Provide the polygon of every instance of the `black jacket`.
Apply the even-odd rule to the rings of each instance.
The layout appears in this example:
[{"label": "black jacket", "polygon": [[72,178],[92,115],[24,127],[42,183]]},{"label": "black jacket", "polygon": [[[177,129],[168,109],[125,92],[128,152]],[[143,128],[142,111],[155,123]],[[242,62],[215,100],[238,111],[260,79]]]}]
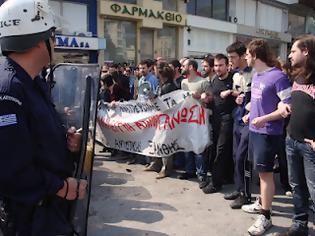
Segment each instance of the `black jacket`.
[{"label": "black jacket", "polygon": [[161,96],[165,94],[169,93],[178,89],[178,88],[174,83],[172,80],[170,80],[166,81],[164,84],[163,83],[159,89],[158,95]]},{"label": "black jacket", "polygon": [[45,81],[38,77],[33,80],[24,69],[12,60],[7,58],[4,63],[0,65],[0,142],[1,146],[0,151],[0,196],[19,202],[33,204],[38,202],[48,196],[54,196],[57,191],[63,186],[63,181],[66,177],[71,176],[73,167],[71,159],[68,155],[66,137],[66,131],[61,122],[48,96],[48,87]]}]

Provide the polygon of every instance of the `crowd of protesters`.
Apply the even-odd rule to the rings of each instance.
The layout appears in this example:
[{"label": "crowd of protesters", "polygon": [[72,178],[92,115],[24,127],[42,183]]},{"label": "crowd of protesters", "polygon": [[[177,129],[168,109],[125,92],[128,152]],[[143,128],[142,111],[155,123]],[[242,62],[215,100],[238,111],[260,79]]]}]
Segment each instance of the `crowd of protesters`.
[{"label": "crowd of protesters", "polygon": [[[171,158],[143,158],[146,162],[145,171],[156,171],[158,179],[168,177],[172,166],[185,169],[183,173],[178,176],[179,180],[197,178],[201,190],[206,194],[218,192],[227,184],[234,184],[236,190],[223,196],[227,200],[232,200],[230,205],[232,209],[241,209],[248,213],[258,213],[258,218],[248,230],[249,235],[263,235],[272,225],[271,217],[273,196],[275,192],[274,173],[279,169],[281,185],[286,195],[293,197],[294,211],[292,226],[285,232],[278,234],[290,236],[297,235],[301,236],[308,235],[308,220],[309,198],[315,202],[315,36],[305,35],[294,41],[288,60],[291,63],[280,63],[266,41],[261,39],[256,39],[245,45],[239,41],[227,46],[226,54],[205,55],[199,68],[196,60],[188,57],[167,62],[162,58],[144,60],[136,67],[112,63],[103,65],[101,71],[101,87],[100,96],[103,101],[110,103],[135,99],[146,101],[151,95],[160,96],[178,89],[192,92],[193,96],[206,108],[210,110],[209,127],[213,144],[202,153],[177,153]],[[260,180],[260,195],[253,204],[250,189],[252,170],[257,172]],[[144,83],[148,85],[152,94],[145,94],[140,90]]]}]

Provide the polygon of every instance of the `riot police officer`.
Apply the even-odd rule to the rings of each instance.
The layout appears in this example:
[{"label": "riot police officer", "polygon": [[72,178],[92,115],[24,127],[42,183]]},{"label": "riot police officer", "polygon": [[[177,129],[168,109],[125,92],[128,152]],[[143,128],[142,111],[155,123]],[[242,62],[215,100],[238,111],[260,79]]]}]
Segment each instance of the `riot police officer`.
[{"label": "riot police officer", "polygon": [[86,181],[79,181],[71,177],[73,172],[73,161],[69,154],[73,152],[78,152],[80,148],[78,134],[73,130],[66,132],[50,100],[47,83],[38,76],[41,70],[51,62],[53,53],[55,28],[56,24],[47,0],[11,0],[5,2],[0,8],[0,44],[2,52],[5,57],[4,61],[0,66],[0,195],[5,207],[1,209],[1,228],[5,236],[18,235],[24,236],[33,235],[73,235],[72,228],[69,220],[70,200],[84,197],[86,189]]}]

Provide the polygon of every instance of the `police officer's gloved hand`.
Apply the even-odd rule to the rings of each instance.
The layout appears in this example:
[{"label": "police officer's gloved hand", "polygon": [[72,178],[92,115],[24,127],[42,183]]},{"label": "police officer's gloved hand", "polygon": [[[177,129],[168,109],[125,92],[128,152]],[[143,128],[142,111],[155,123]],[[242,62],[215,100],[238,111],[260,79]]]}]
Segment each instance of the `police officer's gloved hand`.
[{"label": "police officer's gloved hand", "polygon": [[82,179],[78,183],[77,179],[70,177],[69,177],[64,181],[64,185],[56,194],[56,195],[62,198],[69,200],[83,199],[85,197],[87,186],[87,181]]}]

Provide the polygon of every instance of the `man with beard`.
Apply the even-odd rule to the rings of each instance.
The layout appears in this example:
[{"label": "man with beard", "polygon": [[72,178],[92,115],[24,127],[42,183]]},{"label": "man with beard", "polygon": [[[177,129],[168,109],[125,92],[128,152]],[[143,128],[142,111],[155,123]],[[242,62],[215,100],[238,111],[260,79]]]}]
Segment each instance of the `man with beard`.
[{"label": "man with beard", "polygon": [[289,181],[293,191],[294,214],[292,224],[289,230],[283,233],[277,234],[280,236],[308,236],[308,211],[309,195],[314,203],[315,201],[315,112],[315,36],[311,35],[307,35],[298,38],[293,44],[289,58],[294,69],[293,75],[294,81],[292,91],[292,96],[291,105],[285,104],[280,104],[279,107],[281,109],[283,118],[291,114],[290,120],[288,126],[286,145],[287,158],[289,174]]},{"label": "man with beard", "polygon": [[222,54],[217,54],[214,59],[214,68],[216,75],[211,84],[211,91],[213,95],[213,102],[212,106],[213,110],[212,122],[213,128],[213,136],[215,155],[213,155],[212,182],[207,185],[202,191],[207,194],[218,192],[222,187],[222,185],[233,182],[233,168],[234,168],[232,156],[232,141],[233,121],[232,112],[235,106],[235,98],[232,96],[230,91],[233,87],[232,75],[228,71],[228,58]]},{"label": "man with beard", "polygon": [[[152,73],[150,71],[153,64],[152,64],[151,60],[144,60],[139,63],[139,70],[142,77],[140,78],[139,83],[139,87],[144,83],[148,83],[150,87],[151,92],[153,95],[157,93],[158,85],[159,87],[159,82],[155,75]],[[138,94],[138,98],[146,100],[150,98],[149,97],[143,94]]]},{"label": "man with beard", "polygon": [[[201,77],[197,76],[197,72],[198,66],[197,62],[194,60],[188,59],[184,61],[182,73],[188,77],[183,80],[181,86],[182,90],[189,91],[193,93],[193,97],[197,99],[206,104],[209,103],[210,96],[209,91],[209,82],[205,79]],[[207,173],[206,158],[201,154],[196,154],[192,152],[186,152],[185,155],[185,170],[186,172],[178,178],[182,179],[187,179],[195,177],[195,166],[196,170],[200,189],[204,188],[208,183],[207,177]]]},{"label": "man with beard", "polygon": [[169,66],[173,69],[175,73],[174,78],[174,84],[178,87],[176,88],[181,89],[181,83],[184,78],[182,74],[181,73],[181,65],[179,61],[177,60],[172,60],[169,64]]},{"label": "man with beard", "polygon": [[202,73],[203,77],[207,79],[211,84],[213,80],[215,75],[214,68],[214,58],[211,54],[207,54],[203,60],[202,61]]}]

